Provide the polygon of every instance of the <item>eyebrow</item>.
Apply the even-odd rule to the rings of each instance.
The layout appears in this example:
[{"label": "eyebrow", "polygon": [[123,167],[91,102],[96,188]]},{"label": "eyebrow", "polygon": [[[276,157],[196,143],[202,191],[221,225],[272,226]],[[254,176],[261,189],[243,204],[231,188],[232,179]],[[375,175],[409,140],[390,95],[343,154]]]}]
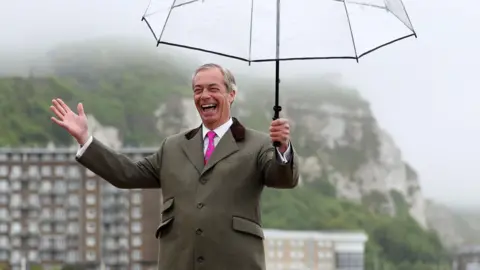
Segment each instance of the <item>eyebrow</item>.
[{"label": "eyebrow", "polygon": [[[219,84],[215,83],[211,83],[206,86],[210,87],[215,86],[219,86]],[[195,85],[194,87],[198,87],[202,85],[197,85],[199,84]]]}]

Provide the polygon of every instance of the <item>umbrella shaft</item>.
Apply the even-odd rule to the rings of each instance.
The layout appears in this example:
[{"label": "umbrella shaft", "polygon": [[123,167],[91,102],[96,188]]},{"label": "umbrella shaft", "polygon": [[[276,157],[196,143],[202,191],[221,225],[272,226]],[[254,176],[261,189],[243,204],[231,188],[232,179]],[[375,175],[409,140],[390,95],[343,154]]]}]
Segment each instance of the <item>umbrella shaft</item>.
[{"label": "umbrella shaft", "polygon": [[273,108],[274,112],[274,116],[273,118],[274,120],[279,118],[279,114],[282,108],[279,105],[279,90],[280,78],[279,80],[280,74],[280,61],[278,60],[280,55],[280,0],[277,0],[277,4],[276,9],[277,7],[276,20],[276,56],[277,60],[275,62],[275,104]]}]

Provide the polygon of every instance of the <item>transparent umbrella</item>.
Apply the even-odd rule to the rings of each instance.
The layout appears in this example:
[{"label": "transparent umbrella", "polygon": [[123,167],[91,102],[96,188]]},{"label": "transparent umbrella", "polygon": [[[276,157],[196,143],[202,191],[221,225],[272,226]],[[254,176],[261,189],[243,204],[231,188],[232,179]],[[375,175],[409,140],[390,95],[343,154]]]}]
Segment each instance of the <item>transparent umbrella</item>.
[{"label": "transparent umbrella", "polygon": [[162,44],[210,53],[251,63],[262,62],[275,62],[275,101],[273,119],[277,119],[282,108],[279,106],[280,62],[298,60],[339,59],[349,59],[357,61],[362,57],[380,48],[404,39],[417,36],[409,17],[401,0],[238,0],[151,0],[142,19],[148,26],[157,42],[157,46]]}]

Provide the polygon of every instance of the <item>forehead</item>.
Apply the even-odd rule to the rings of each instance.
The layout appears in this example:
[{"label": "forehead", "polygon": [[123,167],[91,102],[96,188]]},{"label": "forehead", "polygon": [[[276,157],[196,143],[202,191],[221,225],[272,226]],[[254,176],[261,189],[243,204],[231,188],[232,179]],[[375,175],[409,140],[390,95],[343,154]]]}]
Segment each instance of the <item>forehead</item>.
[{"label": "forehead", "polygon": [[196,85],[215,85],[215,84],[219,85],[223,85],[224,77],[221,71],[217,68],[207,68],[209,69],[205,69],[198,71],[193,80],[193,84]]}]

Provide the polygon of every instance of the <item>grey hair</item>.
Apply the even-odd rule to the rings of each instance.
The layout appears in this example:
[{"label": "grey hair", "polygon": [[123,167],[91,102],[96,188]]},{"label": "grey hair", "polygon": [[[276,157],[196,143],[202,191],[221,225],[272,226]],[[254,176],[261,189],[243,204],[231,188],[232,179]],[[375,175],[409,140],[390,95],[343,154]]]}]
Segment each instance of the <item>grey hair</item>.
[{"label": "grey hair", "polygon": [[237,87],[236,83],[235,78],[231,71],[226,68],[225,68],[220,65],[212,63],[206,63],[208,64],[204,64],[196,69],[192,77],[192,87],[193,85],[193,81],[198,72],[209,69],[216,68],[220,70],[224,78],[224,83],[226,87],[227,92],[236,91],[237,91]]}]

